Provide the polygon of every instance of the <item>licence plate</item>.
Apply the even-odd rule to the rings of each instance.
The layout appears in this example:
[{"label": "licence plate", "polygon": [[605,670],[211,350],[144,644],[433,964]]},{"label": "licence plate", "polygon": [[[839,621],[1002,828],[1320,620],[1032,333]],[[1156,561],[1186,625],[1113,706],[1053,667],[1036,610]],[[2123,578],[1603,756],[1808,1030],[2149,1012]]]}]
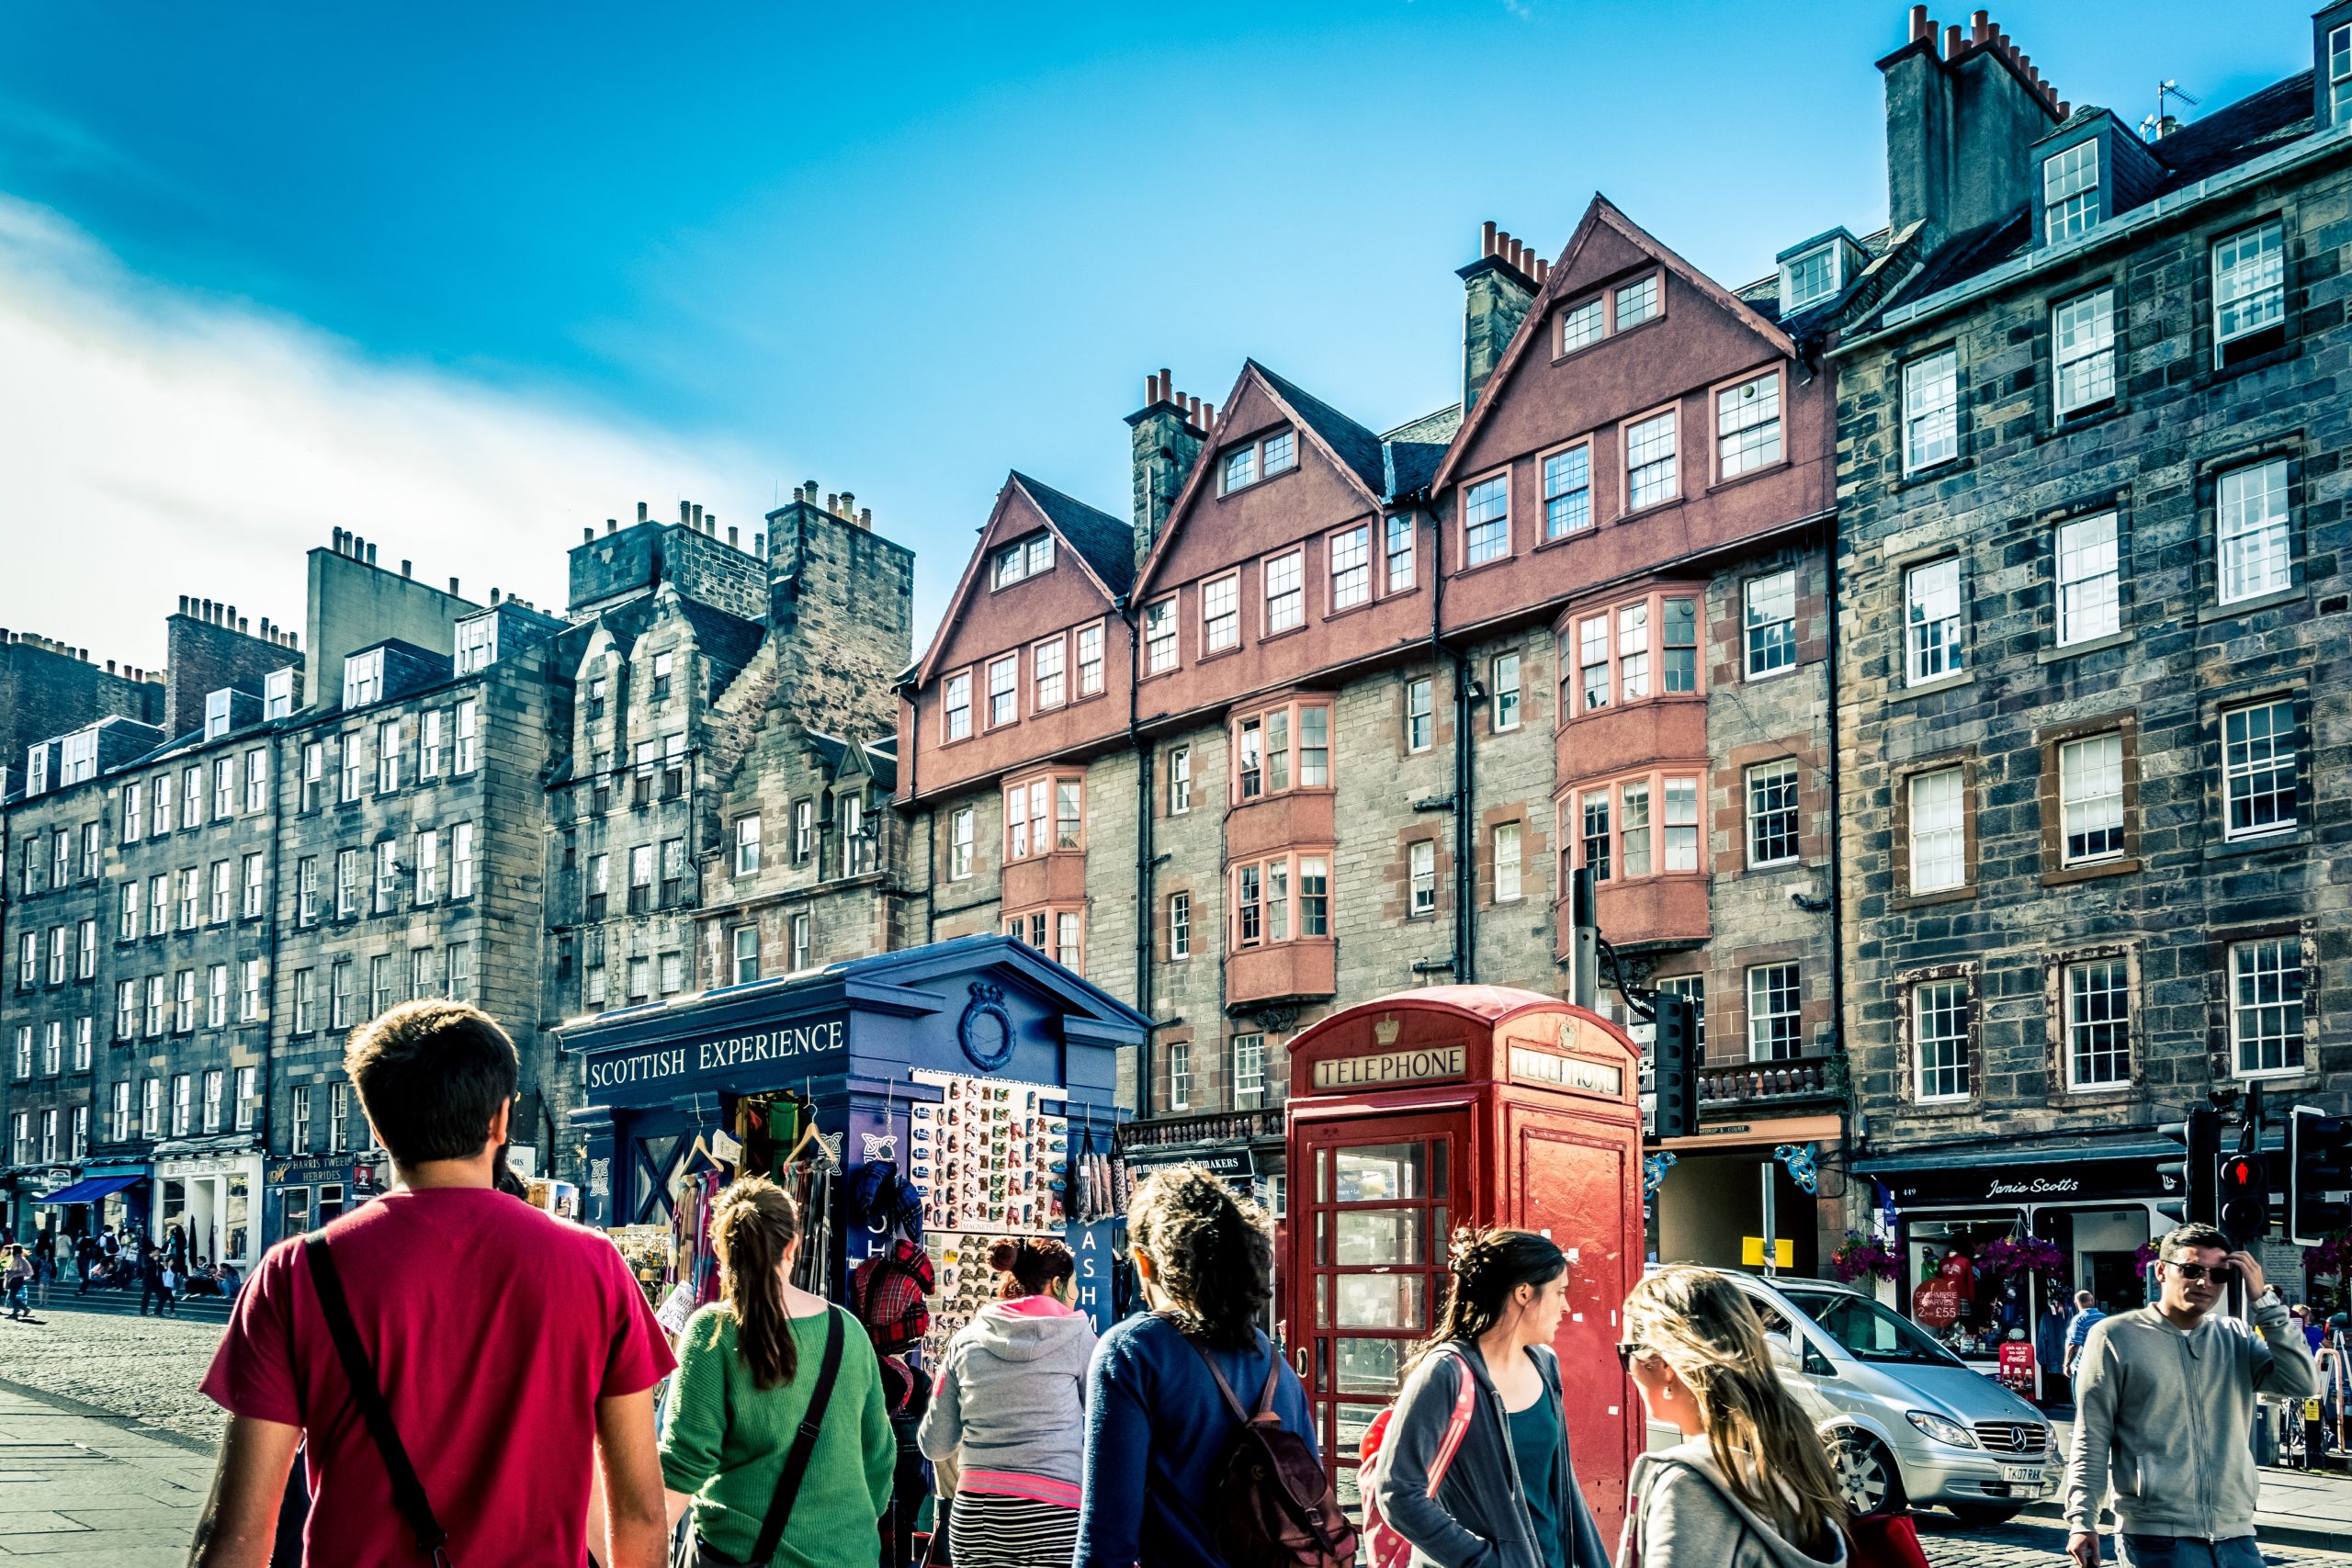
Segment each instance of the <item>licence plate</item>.
[{"label": "licence plate", "polygon": [[2044,1479],[2044,1471],[2039,1466],[2001,1466],[2001,1478],[2005,1483],[2034,1484],[2038,1486]]}]

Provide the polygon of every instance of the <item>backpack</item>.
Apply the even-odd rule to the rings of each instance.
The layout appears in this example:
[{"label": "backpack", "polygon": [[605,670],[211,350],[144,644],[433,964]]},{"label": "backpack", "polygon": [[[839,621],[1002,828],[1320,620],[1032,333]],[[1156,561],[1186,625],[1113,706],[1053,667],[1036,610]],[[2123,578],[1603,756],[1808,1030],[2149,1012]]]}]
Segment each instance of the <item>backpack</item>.
[{"label": "backpack", "polygon": [[[1358,1475],[1364,1523],[1363,1531],[1363,1555],[1370,1568],[1408,1568],[1413,1548],[1379,1512],[1375,1490],[1369,1481],[1395,1413],[1395,1405],[1383,1406],[1367,1427],[1361,1440]],[[1476,1382],[1465,1361],[1449,1425],[1429,1472],[1427,1495],[1433,1498],[1471,1423],[1476,1394]]]},{"label": "backpack", "polygon": [[1359,1534],[1340,1507],[1330,1480],[1305,1438],[1283,1427],[1273,1405],[1283,1363],[1275,1350],[1255,1414],[1244,1408],[1205,1348],[1187,1336],[1243,1427],[1231,1441],[1217,1470],[1213,1534],[1223,1555],[1238,1568],[1354,1568]]}]

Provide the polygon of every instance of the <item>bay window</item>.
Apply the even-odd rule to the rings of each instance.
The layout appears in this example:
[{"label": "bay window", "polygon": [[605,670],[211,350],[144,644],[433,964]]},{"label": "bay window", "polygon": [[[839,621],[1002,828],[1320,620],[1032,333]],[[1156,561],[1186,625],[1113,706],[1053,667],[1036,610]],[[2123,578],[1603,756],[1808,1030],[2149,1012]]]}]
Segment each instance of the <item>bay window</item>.
[{"label": "bay window", "polygon": [[[1322,700],[1298,700],[1238,719],[1233,731],[1234,767],[1233,797],[1237,802],[1297,788],[1326,788],[1330,784],[1329,708]],[[1183,801],[1189,806],[1190,760],[1188,749],[1179,752],[1184,783]],[[1171,775],[1171,807],[1177,798]],[[1171,771],[1179,764],[1171,757]]]},{"label": "bay window", "polygon": [[[1325,851],[1287,851],[1233,865],[1230,875],[1234,916],[1233,946],[1239,950],[1301,938],[1319,938],[1329,935],[1329,853]],[[1189,897],[1183,911],[1189,933]]]},{"label": "bay window", "polygon": [[1592,872],[1596,883],[1645,877],[1655,871],[1674,874],[1699,871],[1699,780],[1694,776],[1649,773],[1585,787],[1562,799],[1562,843],[1577,845],[1578,860],[1564,863],[1564,870],[1579,863]]},{"label": "bay window", "polygon": [[1573,643],[1567,631],[1561,633],[1561,652],[1566,711],[1566,673],[1572,666],[1577,673],[1575,691],[1585,713],[1661,695],[1691,695],[1700,690],[1698,599],[1689,592],[1659,592],[1575,621]]},{"label": "bay window", "polygon": [[1008,862],[1027,859],[1057,851],[1078,851],[1083,848],[1083,779],[1076,774],[1033,778],[1012,784],[1005,793],[1005,856]]}]

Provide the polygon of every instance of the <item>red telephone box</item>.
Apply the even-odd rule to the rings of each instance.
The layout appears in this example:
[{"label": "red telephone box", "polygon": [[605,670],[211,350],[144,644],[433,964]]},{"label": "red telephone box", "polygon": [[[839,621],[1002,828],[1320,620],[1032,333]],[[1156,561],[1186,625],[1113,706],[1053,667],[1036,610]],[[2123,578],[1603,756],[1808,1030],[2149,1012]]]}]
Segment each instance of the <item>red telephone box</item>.
[{"label": "red telephone box", "polygon": [[1292,1042],[1283,1338],[1292,1348],[1343,1505],[1357,1506],[1355,1460],[1364,1426],[1394,1397],[1412,1346],[1430,1333],[1445,1282],[1448,1236],[1455,1226],[1505,1224],[1545,1232],[1569,1255],[1569,1303],[1557,1337],[1572,1451],[1580,1483],[1607,1539],[1614,1540],[1629,1469],[1644,1440],[1642,1409],[1613,1353],[1622,1303],[1644,1268],[1637,1046],[1597,1014],[1538,993],[1503,987],[1456,986],[1401,993],[1339,1011]]}]

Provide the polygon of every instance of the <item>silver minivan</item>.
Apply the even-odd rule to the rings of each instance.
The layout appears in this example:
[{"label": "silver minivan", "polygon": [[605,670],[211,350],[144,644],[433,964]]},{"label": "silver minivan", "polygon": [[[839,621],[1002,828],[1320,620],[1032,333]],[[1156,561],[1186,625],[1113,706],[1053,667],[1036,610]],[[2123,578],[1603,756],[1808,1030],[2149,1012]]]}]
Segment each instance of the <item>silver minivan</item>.
[{"label": "silver minivan", "polygon": [[[1828,1443],[1850,1506],[1860,1511],[1940,1505],[1972,1524],[2003,1521],[2056,1491],[2063,1469],[2048,1419],[2030,1403],[1964,1363],[1907,1320],[1856,1289],[1823,1280],[1761,1277],[1724,1270],[1758,1306],[1788,1382]],[[1681,1439],[1653,1422],[1648,1445],[1657,1449]]]}]

